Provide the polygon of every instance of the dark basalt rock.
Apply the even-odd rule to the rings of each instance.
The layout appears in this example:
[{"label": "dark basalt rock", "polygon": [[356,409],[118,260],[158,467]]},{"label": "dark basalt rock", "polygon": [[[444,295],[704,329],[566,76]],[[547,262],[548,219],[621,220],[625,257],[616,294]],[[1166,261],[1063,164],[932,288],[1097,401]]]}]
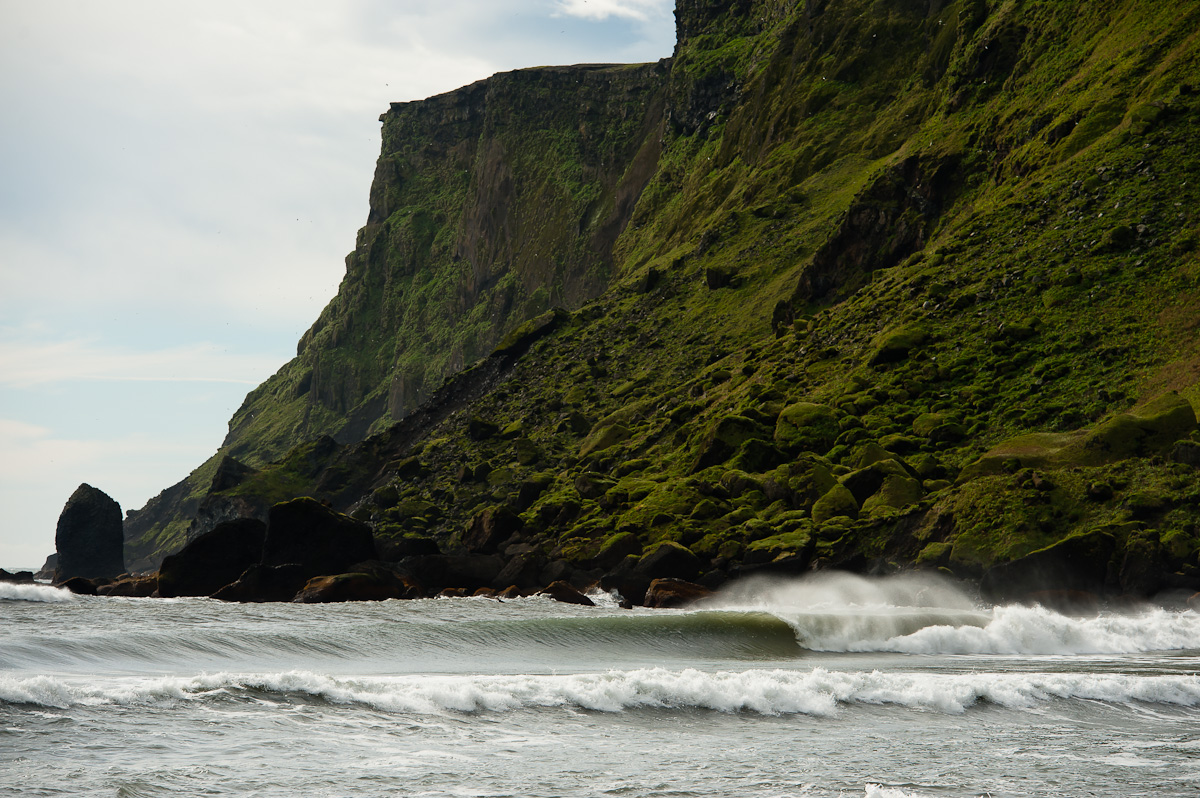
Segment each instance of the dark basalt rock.
[{"label": "dark basalt rock", "polygon": [[186,544],[178,553],[165,557],[158,573],[158,587],[160,596],[166,598],[181,596],[208,596],[237,580],[246,569],[261,560],[267,525],[257,519],[245,518],[226,522]]},{"label": "dark basalt rock", "polygon": [[0,568],[0,582],[31,583],[34,581],[34,574],[30,571],[7,572],[7,570]]},{"label": "dark basalt rock", "polygon": [[47,558],[41,569],[35,575],[36,579],[52,580],[57,566],[58,558],[58,554],[50,554]]},{"label": "dark basalt rock", "polygon": [[[69,591],[74,594],[94,596],[98,595],[98,587],[100,587],[95,580],[76,576],[78,577],[72,577],[57,583],[58,586]],[[107,584],[107,580],[101,580],[102,584]]]},{"label": "dark basalt rock", "polygon": [[546,562],[545,557],[537,552],[528,552],[513,555],[494,580],[491,585],[498,590],[511,586],[527,590],[534,589],[539,583],[538,577]]},{"label": "dark basalt rock", "polygon": [[462,537],[463,546],[471,553],[490,553],[495,552],[500,543],[506,540],[522,528],[522,521],[508,506],[502,505],[485,509],[474,517]]},{"label": "dark basalt rock", "polygon": [[327,603],[351,601],[380,601],[390,599],[412,599],[424,597],[424,592],[413,580],[384,568],[366,570],[327,576],[320,576],[310,579],[292,601],[299,603]]},{"label": "dark basalt rock", "polygon": [[97,587],[96,594],[102,596],[138,597],[143,598],[155,596],[158,587],[158,578],[153,575],[124,575],[115,581]]},{"label": "dark basalt rock", "polygon": [[359,562],[376,559],[376,547],[371,529],[367,524],[337,512],[310,498],[302,498],[274,505],[270,510],[261,561],[265,565],[270,566],[297,563],[305,574],[305,581],[313,576],[343,573],[347,567]]},{"label": "dark basalt rock", "polygon": [[468,593],[479,588],[492,586],[506,564],[500,555],[473,554],[469,555],[430,555],[409,557],[395,564],[396,571],[410,577],[430,595],[434,595],[445,589],[464,588]]},{"label": "dark basalt rock", "polygon": [[1078,591],[1095,594],[1104,594],[1108,579],[1109,565],[1117,546],[1114,536],[1103,529],[1073,536],[1014,561],[992,567],[984,574],[980,587],[982,595],[993,601],[1022,600],[1028,596],[1046,591]]},{"label": "dark basalt rock", "polygon": [[304,567],[298,564],[286,564],[275,566],[256,564],[247,569],[238,580],[213,593],[212,598],[227,601],[247,603],[280,602],[289,601],[303,588],[310,577],[306,575]]},{"label": "dark basalt rock", "polygon": [[645,595],[644,606],[654,608],[666,608],[681,607],[708,596],[712,595],[713,591],[701,585],[678,579],[656,579],[651,584]]},{"label": "dark basalt rock", "polygon": [[55,541],[58,558],[54,581],[61,584],[72,577],[97,578],[113,578],[125,572],[123,552],[123,521],[119,504],[101,491],[85,483],[80,485],[66,503],[58,521]]},{"label": "dark basalt rock", "polygon": [[559,602],[588,606],[595,606],[593,601],[582,593],[568,582],[562,580],[553,582],[539,592],[539,595],[545,595]]}]

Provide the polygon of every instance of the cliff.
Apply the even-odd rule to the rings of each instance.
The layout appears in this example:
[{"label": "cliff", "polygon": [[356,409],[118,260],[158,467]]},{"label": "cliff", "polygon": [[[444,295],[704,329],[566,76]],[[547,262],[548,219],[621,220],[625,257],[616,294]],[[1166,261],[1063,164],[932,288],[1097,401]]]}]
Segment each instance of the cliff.
[{"label": "cliff", "polygon": [[222,451],[255,468],[211,487],[216,460],[193,476],[187,504],[165,501],[136,515],[139,551],[161,557],[193,519],[264,513],[271,501],[312,494],[371,523],[380,540],[434,539],[445,550],[471,550],[490,518],[516,518],[498,555],[532,557],[546,573],[600,579],[666,542],[687,550],[707,584],[754,570],[795,572],[828,565],[878,572],[919,565],[1003,586],[1049,581],[1062,588],[1137,593],[1200,587],[1196,421],[1200,262],[1193,209],[1200,198],[1198,5],[941,2],[679,0],[676,55],[657,66],[526,70],[388,111],[369,215],[338,296],[301,343],[299,357],[246,399]]}]

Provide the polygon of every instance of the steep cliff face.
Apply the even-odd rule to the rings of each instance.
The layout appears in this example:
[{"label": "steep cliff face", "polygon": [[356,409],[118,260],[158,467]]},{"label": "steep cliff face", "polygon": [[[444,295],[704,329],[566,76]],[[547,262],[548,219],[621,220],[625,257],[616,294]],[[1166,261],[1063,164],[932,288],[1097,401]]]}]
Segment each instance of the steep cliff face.
[{"label": "steep cliff face", "polygon": [[450,375],[488,354],[505,333],[552,307],[575,308],[604,291],[614,273],[613,248],[656,165],[660,147],[667,63],[640,65],[591,65],[539,68],[499,74],[453,92],[417,102],[394,103],[382,117],[382,149],[371,186],[368,218],[346,263],[346,273],[338,293],[298,344],[296,358],[249,395],[232,419],[220,452],[183,482],[160,495],[129,519],[128,536],[135,558],[179,544],[224,456],[258,466],[281,456],[297,444],[325,434],[342,443],[355,442],[410,413]]},{"label": "steep cliff face", "polygon": [[340,442],[353,442],[407,414],[449,375],[485,356],[508,330],[553,306],[574,308],[603,291],[613,274],[612,248],[656,162],[662,112],[662,79],[667,66],[654,65],[541,68],[501,74],[448,94],[418,102],[396,103],[381,117],[383,145],[371,190],[368,223],[360,232],[338,295],[299,343],[297,358],[250,396],[232,420],[223,449],[251,463],[274,457],[301,440],[327,433]]},{"label": "steep cliff face", "polygon": [[[1195,205],[1200,202],[1198,2],[1173,6],[857,0],[679,0],[679,46],[668,65],[502,75],[508,114],[470,116],[490,82],[430,101],[438,126],[406,122],[417,103],[389,111],[372,209],[341,294],[303,342],[296,368],[256,392],[232,423],[244,442],[283,426],[247,414],[295,418],[295,406],[346,421],[361,408],[378,407],[378,432],[355,444],[318,439],[210,494],[209,517],[308,493],[369,521],[384,542],[430,537],[449,550],[474,546],[467,532],[497,517],[518,518],[511,543],[553,572],[599,578],[617,550],[632,554],[665,543],[687,547],[710,583],[755,568],[791,572],[828,565],[880,571],[915,562],[972,577],[1003,563],[1054,561],[1059,544],[1100,536],[1106,559],[1079,583],[1135,592],[1200,584],[1200,482],[1193,402],[1200,401]],[[620,120],[617,99],[593,106],[563,88],[577,154],[541,161],[518,154],[553,152],[554,141],[526,123],[519,140],[500,132],[506,120],[536,114],[525,97],[575,73],[578,87],[623,70],[645,78],[643,116],[631,115],[623,147],[584,148],[588,107]],[[444,374],[486,352],[502,331],[468,319],[452,329],[416,302],[426,284],[488,310],[504,306],[503,284],[528,315],[546,306],[529,300],[544,287],[547,304],[583,305],[516,330],[496,353],[453,377],[411,413],[418,363],[397,354],[422,351]],[[340,303],[359,294],[383,297],[389,280],[405,289],[387,313],[342,329]],[[551,185],[559,207],[530,200]],[[354,375],[383,374],[373,388]]]}]

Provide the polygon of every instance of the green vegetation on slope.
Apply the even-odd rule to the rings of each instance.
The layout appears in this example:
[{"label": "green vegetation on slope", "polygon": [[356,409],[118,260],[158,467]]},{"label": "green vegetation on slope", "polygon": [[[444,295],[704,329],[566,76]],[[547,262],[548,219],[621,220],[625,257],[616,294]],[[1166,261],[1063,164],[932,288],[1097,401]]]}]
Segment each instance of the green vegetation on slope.
[{"label": "green vegetation on slope", "polygon": [[[1199,400],[1197,205],[1200,195],[1199,5],[1120,2],[1098,5],[996,2],[904,3],[834,0],[804,3],[680,4],[681,42],[667,75],[661,151],[613,251],[610,286],[512,362],[455,378],[484,387],[418,426],[400,424],[334,454],[319,475],[299,478],[286,460],[237,486],[240,495],[318,494],[372,522],[381,537],[427,536],[453,547],[474,516],[505,507],[524,522],[514,541],[588,572],[617,550],[672,541],[698,554],[710,583],[752,567],[794,571],[821,565],[887,570],[913,562],[976,578],[993,566],[1090,534],[1111,540],[1108,589],[1135,592],[1200,584],[1200,456],[1191,404]],[[436,231],[391,242],[378,257],[379,278],[400,279],[409,241],[438,241]],[[558,168],[534,178],[590,203],[587,174]],[[565,220],[532,215],[504,229],[539,223],[553,237]],[[352,267],[338,302],[371,284]],[[397,204],[411,219],[437,213],[437,205]],[[503,247],[490,232],[471,247]],[[374,358],[358,337],[352,351]],[[418,128],[396,134],[420,142]]]}]

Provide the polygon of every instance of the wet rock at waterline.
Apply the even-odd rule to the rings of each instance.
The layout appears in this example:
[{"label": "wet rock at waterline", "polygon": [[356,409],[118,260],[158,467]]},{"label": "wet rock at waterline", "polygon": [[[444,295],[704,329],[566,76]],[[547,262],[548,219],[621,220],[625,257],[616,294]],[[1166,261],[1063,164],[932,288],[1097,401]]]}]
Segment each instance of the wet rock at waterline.
[{"label": "wet rock at waterline", "polygon": [[58,558],[54,581],[59,584],[76,576],[91,579],[99,577],[108,578],[117,577],[125,571],[123,551],[123,525],[121,509],[117,502],[99,489],[85,483],[80,485],[68,500],[58,520],[55,542]]}]

